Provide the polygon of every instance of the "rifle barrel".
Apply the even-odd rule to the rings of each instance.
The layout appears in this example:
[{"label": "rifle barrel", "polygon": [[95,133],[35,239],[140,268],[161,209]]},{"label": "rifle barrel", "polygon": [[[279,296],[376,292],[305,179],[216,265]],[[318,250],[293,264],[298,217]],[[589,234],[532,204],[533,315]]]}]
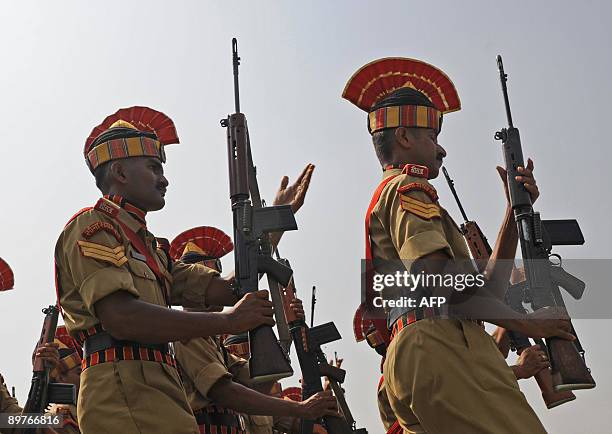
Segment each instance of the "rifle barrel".
[{"label": "rifle barrel", "polygon": [[314,316],[316,300],[316,286],[313,286],[312,288],[311,303],[311,317],[310,326],[312,329],[314,322]]},{"label": "rifle barrel", "polygon": [[454,182],[450,177],[445,167],[442,167],[442,170],[451,191],[454,197],[459,208],[463,218],[465,222],[469,221],[469,220],[461,203],[457,193],[454,186]]},{"label": "rifle barrel", "polygon": [[507,116],[509,127],[513,129],[513,124],[511,112],[510,108],[506,82],[507,82],[507,75],[504,71],[503,63],[501,55],[497,55],[497,63],[500,75],[500,79],[504,98],[506,114]]},{"label": "rifle barrel", "polygon": [[234,87],[235,105],[235,112],[240,114],[240,105],[239,90],[238,71],[238,67],[240,64],[240,57],[238,56],[237,39],[232,37],[233,68]]}]

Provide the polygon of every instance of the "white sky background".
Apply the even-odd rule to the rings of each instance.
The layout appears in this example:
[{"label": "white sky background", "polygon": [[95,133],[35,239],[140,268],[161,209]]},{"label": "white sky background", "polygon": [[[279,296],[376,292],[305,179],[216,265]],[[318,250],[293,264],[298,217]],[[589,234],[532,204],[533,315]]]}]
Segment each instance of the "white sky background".
[{"label": "white sky background", "polygon": [[[24,403],[31,374],[30,355],[42,321],[41,307],[54,302],[52,266],[54,243],[65,222],[77,209],[94,204],[99,195],[81,154],[84,141],[93,127],[120,107],[145,104],[173,117],[182,143],[168,148],[167,176],[170,182],[165,210],[149,215],[149,229],[158,236],[172,237],[191,226],[209,224],[231,231],[225,136],[218,120],[233,110],[230,37],[239,37],[242,110],[247,115],[262,194],[270,201],[284,173],[293,179],[309,161],[317,165],[306,204],[297,217],[300,231],[286,234],[280,251],[291,259],[298,288],[309,312],[310,286],[318,285],[317,322],[335,321],[344,339],[325,348],[330,356],[335,349],[346,360],[348,401],[359,424],[373,433],[382,432],[375,401],[379,358],[366,344],[354,344],[351,319],[359,301],[359,268],[364,249],[363,215],[381,175],[366,128],[366,114],[339,97],[346,82],[356,69],[374,59],[387,56],[415,57],[437,65],[451,77],[460,93],[463,109],[446,117],[440,141],[449,153],[446,162],[470,218],[476,219],[490,240],[494,240],[504,207],[501,185],[494,167],[502,161],[500,144],[492,140],[493,132],[506,125],[495,57],[500,52],[504,58],[515,125],[520,127],[524,153],[535,158],[536,176],[543,195],[536,205],[545,218],[578,218],[587,241],[585,246],[557,250],[571,258],[609,258],[610,236],[606,226],[612,211],[609,200],[609,102],[612,98],[609,18],[612,8],[606,1],[494,2],[490,1],[394,2],[337,1],[329,2],[206,2],[187,1],[5,2],[0,13],[0,36],[3,67],[0,71],[0,177],[3,187],[0,255],[13,267],[16,277],[15,290],[1,294],[0,341],[4,344],[0,359],[0,369],[9,385],[17,386],[19,402]],[[598,385],[595,390],[577,392],[578,400],[548,412],[543,405],[535,381],[521,381],[521,387],[550,433],[607,433],[611,359],[606,330],[611,320],[575,321]],[[442,202],[459,221],[460,215],[443,180],[435,180]],[[296,376],[284,385],[298,383]]]}]

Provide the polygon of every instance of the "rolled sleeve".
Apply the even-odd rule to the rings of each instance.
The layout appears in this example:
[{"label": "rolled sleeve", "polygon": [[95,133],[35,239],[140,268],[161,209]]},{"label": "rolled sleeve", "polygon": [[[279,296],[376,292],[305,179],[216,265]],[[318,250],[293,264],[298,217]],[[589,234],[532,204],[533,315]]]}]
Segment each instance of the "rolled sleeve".
[{"label": "rolled sleeve", "polygon": [[223,355],[220,351],[218,346],[212,338],[198,338],[192,339],[187,342],[179,342],[175,343],[176,358],[180,365],[183,373],[194,385],[197,390],[205,399],[209,399],[208,394],[213,385],[222,378],[232,378],[231,374],[228,370],[223,361]]},{"label": "rolled sleeve", "polygon": [[124,290],[136,297],[141,296],[135,286],[131,274],[126,268],[120,267],[106,267],[98,269],[84,279],[80,286],[79,291],[86,308],[95,316],[94,304],[101,299],[119,290]]},{"label": "rolled sleeve", "polygon": [[208,308],[206,301],[208,288],[213,278],[219,276],[218,272],[210,268],[197,264],[185,264],[180,261],[173,263],[172,272],[173,281],[171,297],[171,301],[173,305],[181,305],[185,307],[200,308]]},{"label": "rolled sleeve", "polygon": [[222,364],[218,363],[211,363],[200,370],[194,379],[194,383],[197,389],[205,398],[209,398],[208,394],[213,385],[222,378],[227,378],[231,379],[232,375],[228,372]]},{"label": "rolled sleeve", "polygon": [[443,234],[435,230],[425,230],[427,231],[417,233],[405,239],[399,250],[400,258],[407,259],[417,259],[437,251],[444,250],[451,258],[453,255],[450,246]]}]

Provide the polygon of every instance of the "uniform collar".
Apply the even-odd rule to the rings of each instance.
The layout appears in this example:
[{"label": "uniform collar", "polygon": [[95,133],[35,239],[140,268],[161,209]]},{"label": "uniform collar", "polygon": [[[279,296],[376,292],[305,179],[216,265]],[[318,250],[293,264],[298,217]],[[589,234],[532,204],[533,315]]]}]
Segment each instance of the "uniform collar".
[{"label": "uniform collar", "polygon": [[390,170],[398,169],[402,171],[401,172],[414,177],[428,179],[429,174],[429,170],[427,166],[413,164],[409,163],[401,163],[399,164],[390,164],[383,167],[383,172]]},{"label": "uniform collar", "polygon": [[137,232],[142,229],[146,232],[146,219],[145,221],[146,212],[126,201],[125,199],[118,195],[104,195],[103,200],[118,211],[116,217],[129,228],[133,231]]}]

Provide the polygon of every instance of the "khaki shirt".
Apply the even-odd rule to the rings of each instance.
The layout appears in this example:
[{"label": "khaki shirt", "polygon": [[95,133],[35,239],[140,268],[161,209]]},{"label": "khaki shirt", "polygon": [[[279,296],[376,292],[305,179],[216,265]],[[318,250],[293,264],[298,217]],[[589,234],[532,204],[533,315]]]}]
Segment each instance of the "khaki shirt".
[{"label": "khaki shirt", "polygon": [[[87,329],[99,323],[95,310],[95,302],[117,291],[125,291],[142,301],[159,306],[166,306],[165,290],[143,258],[132,245],[118,222],[102,211],[91,209],[80,214],[66,225],[57,242],[55,252],[57,278],[61,304],[64,311],[64,321],[69,332],[74,336],[78,331]],[[150,361],[118,360],[92,366],[81,373],[81,382],[77,408],[79,425],[83,432],[109,433],[114,432],[130,433],[151,432],[198,433],[198,429],[176,369],[168,365]],[[117,213],[117,219],[141,237],[168,281],[169,299],[170,303],[193,307],[206,307],[206,289],[217,272],[201,265],[173,263],[170,268],[164,251],[154,248],[154,237],[128,212],[111,201],[104,199],[104,204]]]},{"label": "khaki shirt", "polygon": [[195,411],[205,408],[213,403],[208,394],[213,385],[222,378],[234,378],[231,372],[247,365],[247,361],[231,354],[222,347],[217,337],[202,338],[192,339],[186,342],[176,342],[174,346],[177,360],[181,368],[182,378],[191,408]]},{"label": "khaki shirt", "polygon": [[401,174],[401,169],[393,169],[384,171],[383,178],[398,175],[384,187],[378,202],[372,212],[370,224],[370,232],[373,258],[387,260],[414,260],[440,250],[444,251],[452,258],[458,260],[470,260],[469,250],[457,225],[447,212],[423,190],[411,190],[405,195],[429,206],[432,205],[438,209],[440,216],[428,219],[417,215],[405,209],[402,204],[402,198],[397,189],[416,183],[434,192],[434,188],[427,179]]},{"label": "khaki shirt", "polygon": [[273,434],[274,419],[272,416],[254,415],[245,415],[245,420],[246,432],[249,434]]},{"label": "khaki shirt", "polygon": [[[95,314],[94,303],[112,293],[121,290],[129,293],[143,301],[161,306],[166,306],[163,289],[157,281],[156,276],[129,241],[127,236],[115,219],[100,211],[93,209],[81,214],[69,223],[61,234],[56,244],[55,253],[61,304],[64,311],[64,320],[69,333],[74,335],[76,331],[90,328],[99,322]],[[192,307],[206,307],[205,298],[207,288],[213,276],[218,275],[216,271],[198,264],[185,264],[178,262],[172,263],[171,272],[167,272],[168,262],[165,253],[159,249],[153,250],[154,236],[142,228],[140,223],[126,211],[109,200],[104,199],[106,203],[118,211],[117,219],[142,237],[157,262],[160,269],[164,271],[171,283],[170,294],[170,304]],[[89,235],[99,222],[112,225],[121,240],[107,230],[99,230]]]}]

